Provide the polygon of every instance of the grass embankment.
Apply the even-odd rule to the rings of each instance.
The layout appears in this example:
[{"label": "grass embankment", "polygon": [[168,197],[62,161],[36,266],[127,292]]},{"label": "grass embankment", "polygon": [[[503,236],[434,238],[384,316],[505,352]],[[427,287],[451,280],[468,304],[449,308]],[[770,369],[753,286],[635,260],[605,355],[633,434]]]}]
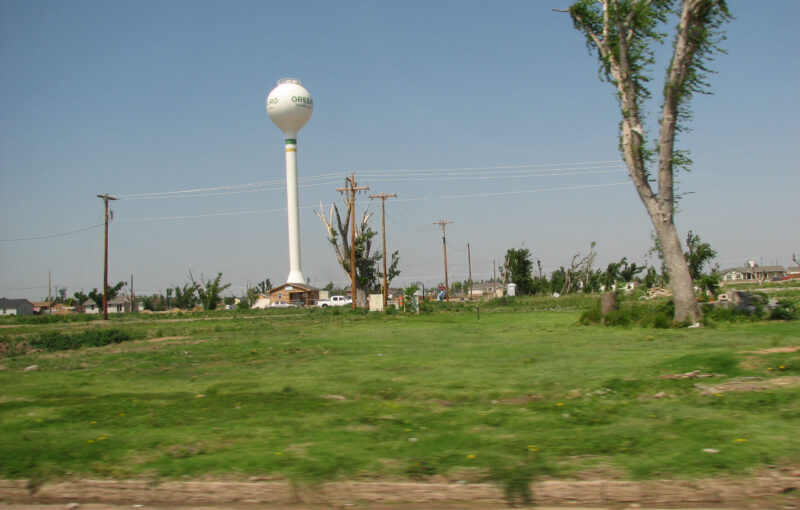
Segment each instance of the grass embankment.
[{"label": "grass embankment", "polygon": [[[284,316],[253,316],[247,320],[129,323],[125,327],[148,339],[55,353],[40,352],[0,359],[0,477],[46,479],[72,476],[127,478],[131,477],[274,476],[309,481],[362,477],[427,479],[435,474],[475,481],[523,482],[542,472],[558,477],[592,474],[628,478],[683,477],[745,474],[767,465],[795,465],[800,455],[800,385],[800,352],[749,353],[745,352],[800,345],[800,322],[718,324],[715,328],[670,330],[578,326],[579,310],[522,312],[508,303],[478,313],[469,307],[421,316],[362,314],[333,310]],[[749,376],[763,378],[760,391],[698,391],[695,384],[716,385]],[[0,332],[7,342],[35,337],[53,325],[25,325]],[[662,379],[658,376],[696,371],[725,375],[711,379]],[[105,327],[99,324],[59,325],[60,330]],[[34,363],[42,370],[22,372]]]}]

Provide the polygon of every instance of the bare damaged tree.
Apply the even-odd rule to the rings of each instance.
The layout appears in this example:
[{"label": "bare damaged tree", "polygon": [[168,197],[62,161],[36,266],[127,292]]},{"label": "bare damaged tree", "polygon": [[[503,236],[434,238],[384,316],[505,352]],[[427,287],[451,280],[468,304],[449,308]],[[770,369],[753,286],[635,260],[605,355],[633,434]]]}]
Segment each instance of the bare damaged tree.
[{"label": "bare damaged tree", "polygon": [[[578,0],[569,9],[575,28],[585,35],[588,48],[596,50],[604,78],[615,86],[622,116],[620,146],[634,186],[649,215],[662,248],[675,304],[674,320],[696,322],[701,314],[697,303],[692,281],[674,222],[675,193],[674,188],[674,169],[690,165],[687,154],[675,148],[676,134],[686,128],[682,123],[691,117],[689,102],[693,94],[707,92],[706,75],[709,71],[706,65],[715,52],[722,52],[717,42],[724,39],[719,27],[731,17],[724,0]],[[651,97],[646,85],[650,78],[649,69],[654,62],[653,44],[662,41],[666,34],[659,31],[674,15],[679,19],[673,47],[673,54],[664,84],[659,133],[655,148],[649,150],[645,144],[643,103]],[[656,179],[651,174],[650,168],[656,156]],[[657,179],[658,188],[655,192],[650,184]]]},{"label": "bare damaged tree", "polygon": [[565,273],[565,283],[561,293],[566,294],[571,291],[573,283],[574,276],[580,284],[584,286],[588,286],[593,264],[596,258],[597,253],[595,250],[596,242],[592,241],[589,252],[585,257],[581,258],[580,252],[574,255],[571,262],[570,267]]},{"label": "bare damaged tree", "polygon": [[[319,211],[315,211],[316,216],[322,221],[325,226],[329,241],[334,249],[338,262],[348,277],[350,276],[350,252],[351,248],[350,239],[351,226],[350,221],[356,216],[351,213],[352,202],[347,201],[346,206],[346,213],[343,218],[337,206],[333,203],[326,218],[322,204]],[[358,290],[357,296],[358,306],[362,307],[366,306],[370,287],[374,283],[368,274],[363,269],[364,264],[359,262],[366,258],[371,260],[375,257],[370,257],[371,245],[371,240],[374,235],[368,224],[369,220],[372,216],[367,207],[361,217],[360,221],[355,224],[356,264],[356,278]]]},{"label": "bare damaged tree", "polygon": [[763,267],[758,265],[754,265],[754,267],[750,268],[752,271],[753,278],[757,283],[758,287],[759,286],[763,285],[767,278],[767,274]]}]

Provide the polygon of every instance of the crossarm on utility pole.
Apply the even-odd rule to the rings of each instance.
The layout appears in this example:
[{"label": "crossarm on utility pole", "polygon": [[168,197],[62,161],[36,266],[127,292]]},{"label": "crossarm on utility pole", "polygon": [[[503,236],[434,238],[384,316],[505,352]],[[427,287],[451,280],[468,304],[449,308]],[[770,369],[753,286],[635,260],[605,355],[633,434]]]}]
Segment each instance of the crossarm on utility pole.
[{"label": "crossarm on utility pole", "polygon": [[453,221],[442,220],[434,223],[440,225],[442,229],[443,251],[444,256],[445,288],[445,300],[449,302],[449,284],[448,277],[447,260],[446,239],[446,235],[445,228],[446,224],[453,223]]},{"label": "crossarm on utility pole", "polygon": [[105,193],[105,195],[97,195],[97,197],[103,199],[105,212],[105,229],[104,252],[104,267],[103,290],[103,304],[102,302],[104,320],[108,320],[108,307],[107,309],[108,301],[108,243],[109,201],[118,199]]},{"label": "crossarm on utility pole", "polygon": [[346,203],[349,207],[351,226],[350,261],[350,270],[352,297],[352,308],[354,311],[357,307],[357,292],[356,279],[355,256],[355,235],[356,231],[355,224],[355,199],[357,191],[367,191],[370,187],[362,186],[357,186],[353,174],[346,179],[346,184],[344,188],[336,188],[340,193],[346,193]]}]

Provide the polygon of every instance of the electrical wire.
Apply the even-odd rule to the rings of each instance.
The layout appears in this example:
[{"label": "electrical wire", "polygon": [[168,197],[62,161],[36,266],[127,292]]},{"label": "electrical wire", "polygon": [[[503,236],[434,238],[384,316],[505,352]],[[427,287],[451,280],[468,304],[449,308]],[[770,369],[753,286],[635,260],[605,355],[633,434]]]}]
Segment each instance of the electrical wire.
[{"label": "electrical wire", "polygon": [[[455,195],[447,195],[398,199],[393,202],[404,202],[469,198],[475,198],[495,196],[505,196],[522,194],[585,189],[615,186],[629,184],[629,181],[622,181],[613,183],[560,187],[510,191]],[[257,210],[202,214],[195,215],[172,216],[141,218],[119,219],[120,222],[136,222],[166,220],[189,219],[245,215],[274,213],[279,212],[285,212],[287,208],[280,208],[276,209]],[[318,206],[301,206],[300,209],[314,209]]]},{"label": "electrical wire", "polygon": [[[409,174],[418,177],[433,177],[439,180],[459,179],[459,176],[467,176],[474,175],[478,178],[495,178],[502,174],[552,172],[558,172],[552,175],[564,175],[569,171],[605,168],[616,168],[622,160],[605,160],[591,162],[488,166],[480,167],[464,167],[417,169],[371,170],[362,170],[347,172],[340,171],[331,173],[308,176],[298,178],[298,183],[313,183],[319,181],[326,181],[315,185],[332,184],[332,180],[346,177],[352,173],[357,173],[362,176],[373,177],[384,175]],[[272,186],[278,186],[280,190],[285,180],[274,180],[251,183],[161,192],[130,194],[115,194],[117,200],[135,200],[163,198],[177,198],[187,196],[213,196],[219,194],[229,194],[260,191],[272,191]],[[266,187],[268,188],[257,190],[238,191],[247,188]],[[487,176],[485,172],[491,172],[495,176]],[[449,176],[449,179],[442,179],[442,175]],[[397,176],[394,180],[406,180]],[[616,164],[609,167],[609,163]]]},{"label": "electrical wire", "polygon": [[613,186],[630,184],[630,181],[624,181],[615,183],[597,184],[551,188],[546,188],[527,190],[521,190],[501,192],[492,192],[471,194],[451,195],[446,195],[435,197],[423,197],[415,198],[397,199],[398,202],[402,201],[406,202],[439,199],[480,198],[478,197],[501,196],[516,195],[520,194],[535,193],[558,191],[574,190]]},{"label": "electrical wire", "polygon": [[82,232],[103,226],[105,224],[103,223],[98,224],[72,231],[49,235],[33,237],[26,238],[22,238],[0,239],[0,242],[14,242],[49,239],[66,236]]}]

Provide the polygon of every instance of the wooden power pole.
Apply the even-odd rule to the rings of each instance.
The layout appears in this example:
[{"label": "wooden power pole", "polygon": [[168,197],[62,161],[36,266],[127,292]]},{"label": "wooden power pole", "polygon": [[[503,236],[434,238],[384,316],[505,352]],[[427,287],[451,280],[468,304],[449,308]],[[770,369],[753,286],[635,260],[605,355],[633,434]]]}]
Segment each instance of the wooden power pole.
[{"label": "wooden power pole", "polygon": [[473,285],[471,269],[471,260],[470,247],[470,243],[467,243],[468,264],[469,278],[469,299],[471,302],[473,295]]},{"label": "wooden power pole", "polygon": [[369,198],[374,199],[376,198],[381,199],[382,217],[382,230],[383,252],[383,284],[382,282],[383,306],[386,310],[388,299],[387,265],[386,233],[385,220],[385,202],[387,198],[396,198],[397,194],[388,194],[382,193],[378,195],[370,195]]},{"label": "wooden power pole", "polygon": [[357,191],[367,191],[370,187],[357,187],[353,174],[348,178],[346,178],[346,184],[344,188],[337,188],[337,192],[346,193],[346,203],[349,208],[349,213],[351,225],[350,260],[350,270],[352,297],[352,308],[354,311],[357,307],[357,291],[356,280],[355,257],[355,199]]},{"label": "wooden power pole", "polygon": [[108,320],[108,307],[107,309],[108,301],[108,234],[109,212],[109,200],[118,200],[114,197],[106,194],[104,195],[97,195],[97,197],[103,199],[105,211],[105,229],[104,252],[104,267],[103,290],[103,314],[104,320]]},{"label": "wooden power pole", "polygon": [[138,308],[136,305],[134,286],[134,278],[133,273],[130,278],[130,285],[131,297],[130,295],[131,303],[131,313],[138,313]]},{"label": "wooden power pole", "polygon": [[449,285],[448,276],[447,261],[446,240],[445,225],[454,222],[452,221],[441,220],[441,221],[433,223],[440,225],[442,229],[443,250],[444,258],[445,287],[445,300],[449,302]]}]

